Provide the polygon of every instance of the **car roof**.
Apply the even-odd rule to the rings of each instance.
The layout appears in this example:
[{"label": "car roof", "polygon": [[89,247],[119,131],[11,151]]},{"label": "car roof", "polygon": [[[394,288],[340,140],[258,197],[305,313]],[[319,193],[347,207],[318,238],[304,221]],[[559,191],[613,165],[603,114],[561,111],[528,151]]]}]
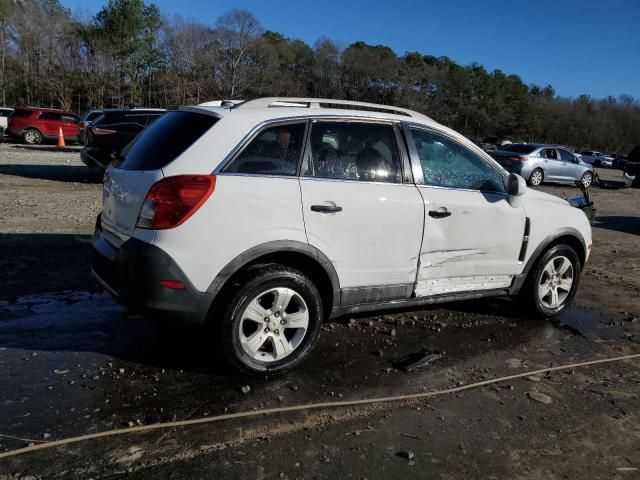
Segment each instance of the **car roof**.
[{"label": "car roof", "polygon": [[137,113],[146,112],[166,112],[166,109],[158,108],[153,108],[112,108],[100,110],[104,113],[118,113],[139,112]]},{"label": "car roof", "polygon": [[438,123],[421,113],[399,107],[386,105],[342,100],[299,97],[267,97],[242,102],[234,101],[222,101],[220,106],[210,106],[219,102],[208,102],[204,105],[181,107],[179,109],[211,114],[220,118],[229,116],[250,118],[254,121],[261,121],[291,118],[303,118],[320,116],[362,118],[370,119],[404,121],[430,125],[439,125]]},{"label": "car roof", "polygon": [[60,109],[51,108],[37,107],[16,107],[15,111],[16,110],[38,111],[43,112],[61,113],[66,114],[75,115],[74,113],[70,112]]}]

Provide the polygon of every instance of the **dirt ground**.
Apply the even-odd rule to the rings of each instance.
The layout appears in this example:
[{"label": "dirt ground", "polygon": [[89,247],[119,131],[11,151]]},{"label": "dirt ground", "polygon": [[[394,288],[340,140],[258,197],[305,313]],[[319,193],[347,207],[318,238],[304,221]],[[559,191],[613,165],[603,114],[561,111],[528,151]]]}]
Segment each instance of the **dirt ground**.
[{"label": "dirt ground", "polygon": [[[72,436],[126,427],[273,407],[431,391],[546,367],[640,352],[640,190],[590,190],[598,211],[592,255],[574,306],[553,323],[533,320],[509,299],[483,300],[424,309],[339,319],[324,326],[319,344],[308,361],[287,375],[258,379],[241,378],[227,371],[202,332],[126,313],[95,285],[88,271],[89,241],[100,205],[101,178],[81,164],[77,149],[34,148],[5,143],[0,146],[0,341],[0,452]],[[551,373],[422,400],[271,415],[112,437],[0,459],[0,480],[55,478],[327,478],[372,479],[383,478],[640,479],[640,361],[628,361]],[[444,352],[444,356],[428,367],[408,373],[397,368],[397,362],[424,350]],[[566,198],[579,194],[575,188],[545,184],[542,190]],[[615,178],[620,172],[601,170],[602,178]]]}]

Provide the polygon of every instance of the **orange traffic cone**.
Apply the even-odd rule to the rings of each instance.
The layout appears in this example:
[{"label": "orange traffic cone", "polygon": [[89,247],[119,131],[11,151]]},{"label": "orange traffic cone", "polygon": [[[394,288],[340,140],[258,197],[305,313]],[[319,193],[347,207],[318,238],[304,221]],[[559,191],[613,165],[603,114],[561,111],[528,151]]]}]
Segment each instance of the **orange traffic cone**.
[{"label": "orange traffic cone", "polygon": [[60,148],[64,148],[66,147],[62,129],[61,126],[59,129],[58,142],[57,146]]}]

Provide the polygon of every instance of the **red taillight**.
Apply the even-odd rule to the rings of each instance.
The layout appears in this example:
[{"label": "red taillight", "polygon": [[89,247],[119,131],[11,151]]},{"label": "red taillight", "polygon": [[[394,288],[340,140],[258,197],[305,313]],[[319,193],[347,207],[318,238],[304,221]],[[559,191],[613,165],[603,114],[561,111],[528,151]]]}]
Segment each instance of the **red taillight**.
[{"label": "red taillight", "polygon": [[115,130],[93,127],[91,130],[94,135],[109,135],[117,132]]},{"label": "red taillight", "polygon": [[175,280],[163,280],[159,282],[164,288],[176,290],[184,290],[185,286],[183,282]]},{"label": "red taillight", "polygon": [[519,155],[517,156],[510,157],[511,160],[519,162],[524,162],[528,161],[528,157]]},{"label": "red taillight", "polygon": [[142,206],[137,222],[137,228],[150,229],[167,229],[177,227],[183,223],[200,208],[213,192],[215,187],[215,176],[209,175],[181,175],[165,178],[155,183],[148,193]]}]

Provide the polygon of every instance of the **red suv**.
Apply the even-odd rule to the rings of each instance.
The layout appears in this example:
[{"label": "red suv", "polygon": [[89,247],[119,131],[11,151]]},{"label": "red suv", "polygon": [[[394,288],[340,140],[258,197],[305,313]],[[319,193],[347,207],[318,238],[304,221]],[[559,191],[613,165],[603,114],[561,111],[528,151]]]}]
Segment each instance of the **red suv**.
[{"label": "red suv", "polygon": [[56,109],[25,107],[17,107],[8,120],[7,134],[12,137],[21,138],[25,143],[35,145],[39,144],[45,139],[57,139],[61,127],[65,140],[78,141],[80,129],[80,118],[75,114]]}]

